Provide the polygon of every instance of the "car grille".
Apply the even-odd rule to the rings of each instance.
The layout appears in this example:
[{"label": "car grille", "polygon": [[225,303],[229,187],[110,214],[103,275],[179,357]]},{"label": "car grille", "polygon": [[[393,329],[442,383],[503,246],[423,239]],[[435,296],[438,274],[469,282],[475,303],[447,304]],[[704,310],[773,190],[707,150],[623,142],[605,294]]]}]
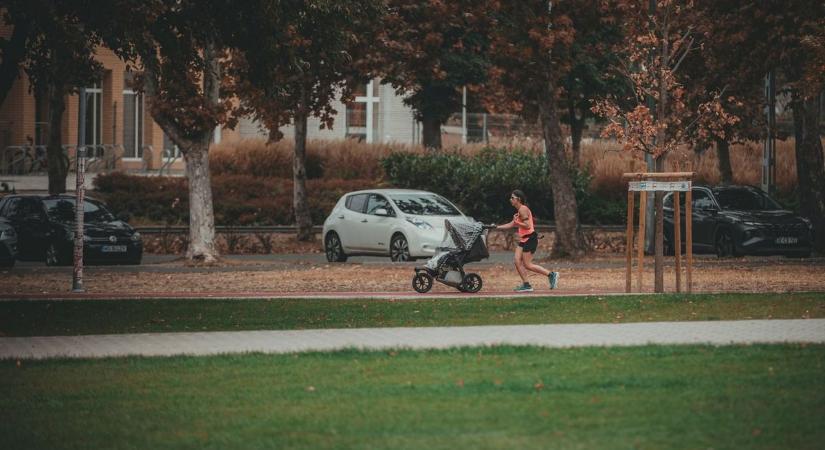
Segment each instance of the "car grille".
[{"label": "car grille", "polygon": [[802,237],[807,235],[808,229],[805,224],[800,223],[798,224],[773,224],[768,227],[768,230],[773,237]]}]

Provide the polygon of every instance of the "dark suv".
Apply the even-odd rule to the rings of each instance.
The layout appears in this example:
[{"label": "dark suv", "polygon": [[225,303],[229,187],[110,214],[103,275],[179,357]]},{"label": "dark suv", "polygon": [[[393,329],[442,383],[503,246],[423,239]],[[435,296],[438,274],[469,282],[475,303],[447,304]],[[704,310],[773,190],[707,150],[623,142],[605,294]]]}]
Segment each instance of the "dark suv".
[{"label": "dark suv", "polygon": [[[0,199],[0,217],[5,217],[15,230],[17,234],[18,259],[25,260],[45,261],[48,265],[67,265],[72,263],[75,233],[75,197],[66,195],[47,196],[39,195],[11,195]],[[84,262],[95,263],[112,263],[141,264],[143,249],[141,235],[124,221],[116,218],[97,200],[86,198],[84,202]]]},{"label": "dark suv", "polygon": [[[720,257],[748,255],[782,255],[800,257],[811,256],[814,236],[811,221],[784,209],[769,196],[758,189],[750,186],[724,185],[714,187],[694,186],[692,190],[693,248],[695,252],[715,253]],[[665,240],[665,252],[673,254],[673,194],[668,194],[664,200]],[[680,195],[682,246],[685,242],[684,195]]]}]

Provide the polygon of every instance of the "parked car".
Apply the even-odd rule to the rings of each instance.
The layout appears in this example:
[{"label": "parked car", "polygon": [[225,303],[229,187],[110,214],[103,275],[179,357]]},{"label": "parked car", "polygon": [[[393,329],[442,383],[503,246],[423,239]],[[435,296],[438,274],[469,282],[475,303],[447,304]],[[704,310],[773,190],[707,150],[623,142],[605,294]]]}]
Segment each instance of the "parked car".
[{"label": "parked car", "polygon": [[472,218],[467,217],[452,203],[440,195],[427,191],[392,189],[374,189],[347,193],[341,197],[323,224],[323,242],[327,260],[331,262],[344,262],[349,256],[364,255],[389,256],[392,261],[407,261],[434,255],[444,236],[444,220],[449,219],[453,222],[473,222]]},{"label": "parked car", "polygon": [[17,235],[14,229],[8,221],[0,217],[0,268],[10,268],[14,266],[17,254]]},{"label": "parked car", "polygon": [[[46,196],[42,195],[9,195],[0,200],[0,216],[9,221],[15,230],[18,238],[18,259],[25,260],[45,261],[47,265],[70,265],[73,260],[75,229],[75,197],[67,195]],[[84,201],[84,262],[93,263],[115,263],[140,264],[143,251],[142,237],[134,229],[123,220],[114,217],[101,202],[87,197]]]},{"label": "parked car", "polygon": [[[720,257],[747,255],[783,255],[795,257],[808,257],[812,252],[814,237],[812,224],[809,220],[784,209],[773,199],[759,189],[750,186],[732,185],[714,186],[694,186],[692,190],[693,250],[698,253],[715,253]],[[672,255],[674,249],[673,218],[673,193],[664,197],[665,251]],[[683,247],[685,242],[684,195],[680,195],[680,212]]]}]

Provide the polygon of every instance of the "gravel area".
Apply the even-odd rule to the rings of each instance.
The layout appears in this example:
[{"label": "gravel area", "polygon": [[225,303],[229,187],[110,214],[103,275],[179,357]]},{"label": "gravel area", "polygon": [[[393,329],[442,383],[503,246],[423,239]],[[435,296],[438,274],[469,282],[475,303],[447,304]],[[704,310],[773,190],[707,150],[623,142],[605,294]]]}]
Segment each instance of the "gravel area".
[{"label": "gravel area", "polygon": [[[302,261],[298,258],[249,260],[226,259],[218,267],[189,267],[179,260],[141,266],[88,268],[83,282],[88,292],[98,293],[105,292],[125,293],[198,292],[398,292],[413,293],[411,285],[414,264],[398,264],[375,262],[360,262],[337,264],[318,262],[317,255],[314,261]],[[825,291],[825,259],[743,258],[720,260],[713,258],[699,258],[693,270],[694,292],[742,291],[759,292]],[[561,272],[559,288],[553,293],[576,292],[623,292],[625,284],[624,258],[620,255],[589,257],[578,261],[557,260],[540,262],[546,267]],[[0,272],[0,295],[66,293],[71,287],[71,268],[54,268],[21,265],[10,271]],[[466,269],[480,274],[484,280],[483,292],[508,292],[521,282],[511,264],[502,262],[468,265]],[[643,292],[651,292],[653,285],[652,257],[646,263]],[[666,292],[675,291],[675,276],[671,258],[665,273]],[[547,279],[535,273],[530,280],[536,290],[549,290]],[[433,292],[456,293],[454,289],[435,282]],[[634,267],[634,292],[636,271]]]}]

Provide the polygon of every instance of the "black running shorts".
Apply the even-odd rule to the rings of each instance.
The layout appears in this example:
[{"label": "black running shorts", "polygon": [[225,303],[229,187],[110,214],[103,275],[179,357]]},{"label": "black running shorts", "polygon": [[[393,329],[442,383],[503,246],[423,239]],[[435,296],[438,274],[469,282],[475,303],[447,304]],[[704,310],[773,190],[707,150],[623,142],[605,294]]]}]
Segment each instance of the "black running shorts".
[{"label": "black running shorts", "polygon": [[538,236],[535,232],[527,236],[529,237],[526,242],[519,242],[518,246],[522,247],[524,252],[531,253],[535,253],[537,249],[538,243]]}]

